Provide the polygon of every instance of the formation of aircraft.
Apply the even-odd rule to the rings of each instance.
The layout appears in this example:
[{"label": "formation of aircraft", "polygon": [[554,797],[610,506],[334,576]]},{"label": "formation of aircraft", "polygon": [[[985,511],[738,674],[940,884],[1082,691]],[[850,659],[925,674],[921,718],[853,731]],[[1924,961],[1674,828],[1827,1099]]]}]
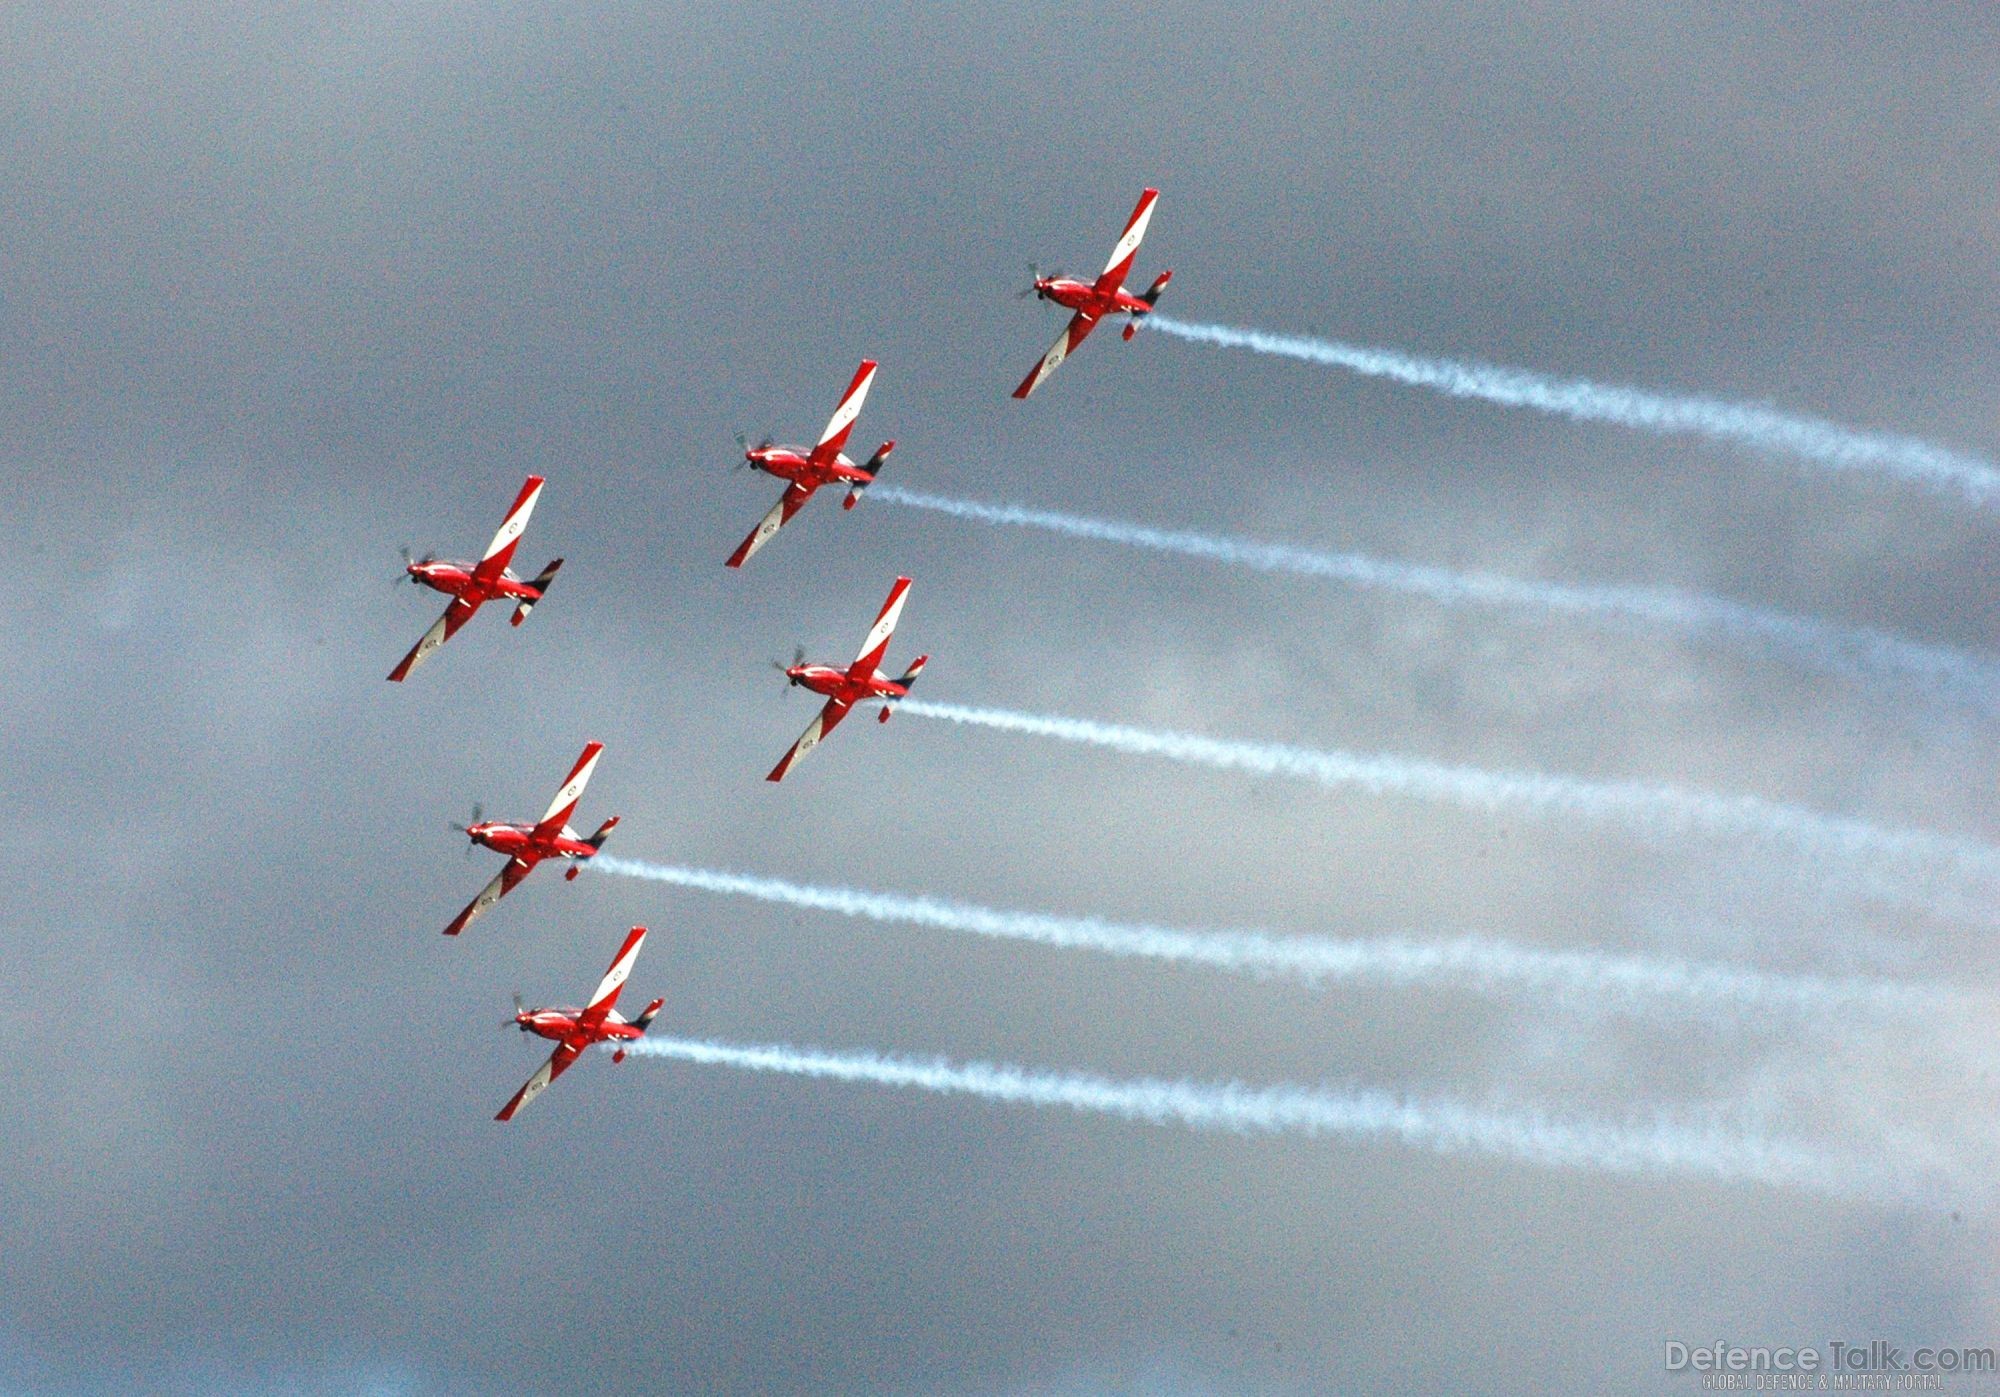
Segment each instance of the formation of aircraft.
[{"label": "formation of aircraft", "polygon": [[[653,1000],[637,1018],[629,1022],[616,1012],[615,1005],[647,935],[645,926],[633,926],[598,986],[582,1008],[525,1008],[516,996],[516,1014],[502,1023],[556,1042],[551,1055],[496,1114],[496,1121],[510,1121],[519,1109],[531,1101],[572,1065],[585,1049],[602,1042],[635,1040],[643,1036],[664,1003],[663,998]],[[621,1047],[613,1053],[613,1062],[622,1062],[626,1051]]]},{"label": "formation of aircraft", "polygon": [[767,440],[754,447],[744,444],[745,463],[788,482],[782,496],[726,561],[727,567],[738,568],[794,517],[820,487],[844,483],[849,489],[842,508],[851,510],[859,501],[863,490],[875,480],[896,442],[884,441],[867,463],[858,466],[842,453],[878,368],[875,360],[863,360],[817,443],[810,449],[778,445]]},{"label": "formation of aircraft", "polygon": [[1149,223],[1158,195],[1157,189],[1147,188],[1142,194],[1102,273],[1091,283],[1055,274],[1035,274],[1032,286],[1025,292],[1074,312],[1048,352],[1014,391],[1014,398],[1024,399],[1052,374],[1061,363],[1082,344],[1101,319],[1121,313],[1129,317],[1122,337],[1128,341],[1135,335],[1138,320],[1152,311],[1173,274],[1164,270],[1144,293],[1134,296],[1123,287]]},{"label": "formation of aircraft", "polygon": [[[404,576],[452,598],[444,613],[387,677],[400,683],[490,601],[513,602],[512,625],[519,626],[543,598],[563,563],[558,557],[531,580],[519,579],[509,567],[545,482],[531,474],[480,561],[462,564],[404,555]],[[741,436],[745,463],[787,482],[783,495],[726,561],[738,569],[780,530],[822,486],[845,486],[844,509],[852,509],[877,477],[896,443],[885,440],[866,463],[857,465],[842,453],[879,367],[873,359],[863,360],[817,443],[809,449],[763,442],[753,447]],[[533,824],[483,820],[477,805],[468,824],[453,826],[472,842],[507,856],[504,867],[444,929],[452,937],[510,893],[545,859],[568,859],[567,879],[573,879],[620,822],[614,814],[586,838],[569,825],[604,746],[588,742],[543,816]],[[766,778],[776,784],[859,704],[879,702],[878,722],[887,723],[895,703],[906,696],[930,657],[921,654],[895,679],[880,669],[912,584],[909,576],[897,577],[855,660],[846,667],[807,663],[802,647],[789,665],[775,663],[790,685],[824,696],[825,704]],[[625,1043],[643,1036],[665,1002],[656,998],[629,1023],[614,1008],[648,932],[635,925],[587,1003],[581,1008],[526,1008],[516,994],[514,1015],[504,1022],[556,1043],[550,1057],[497,1113],[496,1120],[509,1121],[593,1045]],[[1125,339],[1132,339],[1139,319],[1152,311],[1173,273],[1164,270],[1144,293],[1134,295],[1123,288],[1152,215],[1159,191],[1145,189],[1101,274],[1091,282],[1037,272],[1027,292],[1073,312],[1060,338],[1012,395],[1026,399],[1107,316],[1126,315]],[[623,1061],[626,1049],[618,1045],[612,1060]]]},{"label": "formation of aircraft", "polygon": [[928,654],[917,657],[902,675],[892,680],[878,669],[895,630],[911,584],[909,576],[899,576],[895,582],[855,661],[844,669],[828,665],[805,663],[802,651],[795,655],[793,665],[776,664],[791,684],[825,696],[827,702],[790,749],[767,775],[767,781],[778,782],[842,721],[855,704],[875,700],[883,702],[877,722],[887,723],[893,702],[905,696],[928,661]]},{"label": "formation of aircraft", "polygon": [[505,598],[517,603],[510,623],[518,628],[545,594],[564,561],[555,558],[532,581],[522,581],[508,568],[545,482],[542,476],[530,476],[481,560],[474,565],[431,559],[406,560],[405,572],[412,581],[453,597],[446,610],[388,676],[391,682],[403,682],[412,670],[452,637],[486,602]]},{"label": "formation of aircraft", "polygon": [[564,879],[573,881],[579,872],[579,863],[594,856],[620,821],[617,815],[608,818],[591,836],[583,837],[567,824],[581,797],[603,749],[603,743],[589,742],[542,817],[532,825],[482,820],[476,805],[471,823],[455,827],[473,843],[507,855],[509,861],[445,929],[444,935],[457,936],[475,918],[513,890],[545,858],[564,858],[572,860]]}]

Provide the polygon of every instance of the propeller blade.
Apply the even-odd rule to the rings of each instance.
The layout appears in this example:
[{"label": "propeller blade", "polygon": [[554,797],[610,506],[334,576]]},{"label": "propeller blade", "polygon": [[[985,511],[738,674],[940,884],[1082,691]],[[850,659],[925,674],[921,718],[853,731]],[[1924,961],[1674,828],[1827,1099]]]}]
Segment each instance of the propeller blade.
[{"label": "propeller blade", "polygon": [[794,661],[793,662],[794,666],[801,665],[805,662],[806,654],[805,647],[799,645],[795,647]]}]

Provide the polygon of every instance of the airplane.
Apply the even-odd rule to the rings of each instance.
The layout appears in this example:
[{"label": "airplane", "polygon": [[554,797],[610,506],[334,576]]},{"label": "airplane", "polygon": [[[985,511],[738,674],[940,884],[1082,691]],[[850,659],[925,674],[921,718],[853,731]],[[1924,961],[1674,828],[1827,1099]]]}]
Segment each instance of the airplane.
[{"label": "airplane", "polygon": [[444,935],[457,936],[476,917],[514,889],[545,858],[566,858],[572,861],[564,879],[574,881],[580,870],[579,863],[594,856],[620,821],[617,815],[606,820],[591,837],[583,838],[566,823],[578,803],[604,745],[594,741],[588,743],[541,820],[533,825],[480,820],[480,807],[475,806],[470,824],[452,826],[473,842],[509,856],[507,863],[445,929]]},{"label": "airplane", "polygon": [[910,577],[898,577],[855,662],[844,670],[832,666],[805,663],[803,648],[796,652],[791,666],[773,662],[791,684],[828,697],[826,704],[787,753],[766,777],[776,783],[842,721],[855,704],[877,699],[883,703],[877,722],[887,723],[893,703],[907,694],[930,657],[921,654],[898,679],[891,680],[878,671],[911,585]]},{"label": "airplane", "polygon": [[[655,998],[637,1018],[627,1023],[614,1007],[648,932],[644,926],[634,926],[585,1008],[524,1008],[517,994],[515,1015],[501,1023],[554,1041],[556,1046],[550,1057],[496,1114],[496,1121],[510,1121],[518,1110],[539,1095],[589,1047],[610,1040],[635,1040],[642,1037],[663,1005],[663,998]],[[622,1047],[613,1052],[613,1062],[623,1062],[627,1051]]]},{"label": "airplane", "polygon": [[894,440],[883,442],[869,462],[858,466],[841,453],[878,369],[877,361],[863,360],[818,442],[810,451],[765,441],[752,448],[743,437],[745,463],[790,482],[779,500],[726,561],[728,567],[739,568],[792,518],[822,485],[845,484],[849,489],[842,508],[851,510],[876,477],[895,445]]},{"label": "airplane", "polygon": [[1159,192],[1147,187],[1141,197],[1106,266],[1095,282],[1035,272],[1032,286],[1021,293],[1056,303],[1075,312],[1049,351],[1011,395],[1023,400],[1087,339],[1097,323],[1106,316],[1124,314],[1130,317],[1122,335],[1127,342],[1133,338],[1139,319],[1152,311],[1173,272],[1163,271],[1146,292],[1135,296],[1122,288],[1145,233]]},{"label": "airplane", "polygon": [[562,558],[551,561],[533,581],[522,581],[508,568],[544,483],[544,477],[531,475],[478,564],[443,562],[428,556],[412,561],[405,551],[405,572],[411,580],[454,598],[442,615],[387,677],[392,682],[399,682],[457,632],[486,602],[503,598],[517,602],[511,623],[518,628],[543,596],[562,565]]}]

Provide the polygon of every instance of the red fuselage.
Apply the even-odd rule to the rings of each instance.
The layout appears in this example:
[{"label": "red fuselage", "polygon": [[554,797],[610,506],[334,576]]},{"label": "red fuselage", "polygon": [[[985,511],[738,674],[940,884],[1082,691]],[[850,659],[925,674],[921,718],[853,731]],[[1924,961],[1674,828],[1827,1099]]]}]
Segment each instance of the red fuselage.
[{"label": "red fuselage", "polygon": [[504,568],[498,577],[488,580],[477,579],[473,568],[464,564],[439,561],[413,561],[406,565],[406,572],[417,582],[434,590],[471,603],[482,603],[505,597],[526,600],[539,600],[542,593]]},{"label": "red fuselage", "polygon": [[468,825],[464,831],[470,839],[497,852],[533,863],[545,858],[559,857],[586,859],[598,852],[592,844],[574,837],[567,829],[552,838],[536,839],[533,826],[489,821]]},{"label": "red fuselage", "polygon": [[1096,319],[1115,314],[1145,315],[1153,309],[1149,302],[1120,288],[1112,291],[1100,291],[1091,283],[1063,277],[1037,277],[1034,284],[1035,293],[1041,299],[1051,301],[1072,311],[1081,312]]},{"label": "red fuselage", "polygon": [[745,460],[760,470],[793,483],[815,489],[838,482],[867,484],[872,478],[842,453],[835,453],[831,460],[823,463],[815,462],[810,453],[788,446],[746,447]]},{"label": "red fuselage", "polygon": [[851,704],[878,698],[901,698],[909,692],[906,686],[884,676],[878,671],[871,671],[865,676],[858,676],[851,671],[820,664],[800,664],[784,668],[790,684],[804,687],[823,696]]},{"label": "red fuselage", "polygon": [[637,1039],[644,1036],[644,1030],[626,1021],[614,1010],[601,1022],[593,1026],[584,1025],[581,1010],[573,1008],[520,1009],[514,1017],[514,1022],[524,1032],[530,1032],[549,1040],[568,1043],[578,1048],[613,1039]]}]

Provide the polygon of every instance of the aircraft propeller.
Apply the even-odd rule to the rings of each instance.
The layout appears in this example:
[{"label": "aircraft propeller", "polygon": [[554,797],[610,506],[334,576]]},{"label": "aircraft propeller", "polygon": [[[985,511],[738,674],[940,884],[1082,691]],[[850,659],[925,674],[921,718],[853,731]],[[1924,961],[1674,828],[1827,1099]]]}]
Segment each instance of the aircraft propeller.
[{"label": "aircraft propeller", "polygon": [[525,1031],[528,1027],[520,1022],[519,1017],[525,1007],[523,997],[517,990],[512,997],[515,1010],[515,1014],[500,1022],[502,1027],[518,1027]]},{"label": "aircraft propeller", "polygon": [[787,694],[793,685],[788,672],[789,668],[793,668],[805,664],[806,652],[804,645],[795,646],[794,658],[788,667],[784,661],[775,659],[771,661],[772,667],[779,672],[787,675],[788,682]]},{"label": "aircraft propeller", "polygon": [[1043,277],[1058,278],[1066,274],[1059,270],[1044,273],[1035,262],[1029,262],[1028,267],[1031,278],[1030,284],[1016,294],[1016,299],[1027,299],[1037,294],[1038,289],[1037,284]]},{"label": "aircraft propeller", "polygon": [[413,563],[427,564],[435,560],[434,551],[428,549],[420,559],[413,557],[411,548],[406,544],[399,549],[403,562],[403,569],[392,579],[395,584],[406,582],[414,584],[418,581],[409,571]]},{"label": "aircraft propeller", "polygon": [[[481,802],[475,801],[468,822],[461,824],[453,821],[449,825],[449,829],[462,834],[469,834],[469,827],[481,823],[483,818],[483,806]],[[467,848],[468,857],[473,846],[469,841]]]},{"label": "aircraft propeller", "polygon": [[[748,435],[744,432],[740,431],[735,434],[735,439],[739,446],[746,452],[750,449]],[[767,449],[773,445],[773,439],[768,434],[759,441],[756,449],[760,451]],[[751,464],[747,457],[737,461],[732,468],[736,470],[747,468]]]}]

